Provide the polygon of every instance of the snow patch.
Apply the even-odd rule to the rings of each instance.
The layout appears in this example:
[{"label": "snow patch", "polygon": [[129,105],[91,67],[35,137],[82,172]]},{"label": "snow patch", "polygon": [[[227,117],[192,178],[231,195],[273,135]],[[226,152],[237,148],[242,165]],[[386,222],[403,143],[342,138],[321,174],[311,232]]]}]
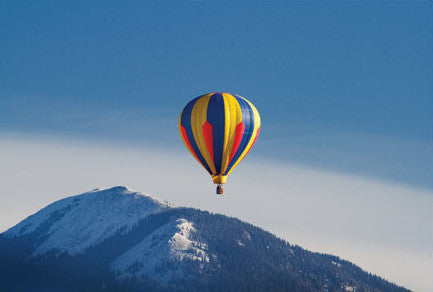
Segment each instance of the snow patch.
[{"label": "snow patch", "polygon": [[203,268],[205,263],[209,263],[210,258],[207,249],[207,244],[192,239],[192,233],[196,231],[192,223],[183,218],[164,225],[153,232],[141,242],[116,259],[109,267],[115,272],[117,280],[124,280],[132,278],[139,279],[144,279],[149,277],[167,284],[170,280],[187,277],[182,268],[185,259],[199,263],[199,268]]}]

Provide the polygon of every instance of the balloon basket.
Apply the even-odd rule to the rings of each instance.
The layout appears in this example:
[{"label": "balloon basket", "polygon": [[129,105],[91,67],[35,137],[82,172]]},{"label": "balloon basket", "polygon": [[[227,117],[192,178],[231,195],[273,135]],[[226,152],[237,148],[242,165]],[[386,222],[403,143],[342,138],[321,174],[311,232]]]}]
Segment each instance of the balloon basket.
[{"label": "balloon basket", "polygon": [[224,190],[221,184],[218,184],[217,188],[216,189],[216,194],[221,195],[224,193]]}]

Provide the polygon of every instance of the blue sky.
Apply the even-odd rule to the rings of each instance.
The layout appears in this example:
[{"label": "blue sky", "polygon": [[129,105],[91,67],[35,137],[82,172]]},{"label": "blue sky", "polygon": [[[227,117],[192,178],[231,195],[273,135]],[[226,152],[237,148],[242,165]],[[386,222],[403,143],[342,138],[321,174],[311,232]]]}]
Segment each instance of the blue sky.
[{"label": "blue sky", "polygon": [[46,134],[67,138],[94,140],[135,145],[161,145],[184,152],[177,130],[177,119],[181,109],[189,99],[204,93],[215,91],[233,92],[248,98],[257,106],[262,118],[262,132],[252,154],[287,162],[356,174],[431,189],[432,157],[431,145],[432,121],[432,32],[430,3],[425,1],[401,2],[384,1],[376,2],[211,2],[79,2],[29,2],[1,1],[0,6],[0,129],[1,133]]}]

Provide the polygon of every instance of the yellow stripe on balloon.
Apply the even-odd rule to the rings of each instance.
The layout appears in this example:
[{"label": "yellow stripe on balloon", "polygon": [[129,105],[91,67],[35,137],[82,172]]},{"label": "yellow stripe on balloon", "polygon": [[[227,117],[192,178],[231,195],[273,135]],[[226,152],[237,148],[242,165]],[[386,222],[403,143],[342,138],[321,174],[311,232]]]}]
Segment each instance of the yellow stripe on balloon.
[{"label": "yellow stripe on balloon", "polygon": [[257,110],[252,103],[251,103],[246,99],[242,97],[241,98],[243,99],[249,104],[253,112],[254,118],[254,126],[253,133],[247,145],[240,156],[239,155],[239,159],[235,162],[233,166],[230,170],[227,175],[229,175],[233,170],[245,156],[251,147],[258,133],[257,133],[260,126],[261,125],[260,116]]},{"label": "yellow stripe on balloon", "polygon": [[207,121],[207,109],[212,92],[198,99],[193,107],[191,114],[191,122],[193,135],[195,140],[202,155],[209,166],[212,172],[212,174],[216,174],[215,166],[211,158],[206,145],[202,128],[203,124]]},{"label": "yellow stripe on balloon", "polygon": [[221,173],[224,174],[229,164],[230,155],[233,147],[236,129],[236,127],[242,120],[242,115],[241,108],[238,102],[235,97],[227,93],[223,93],[224,100],[225,106],[225,133],[224,148],[222,162]]}]

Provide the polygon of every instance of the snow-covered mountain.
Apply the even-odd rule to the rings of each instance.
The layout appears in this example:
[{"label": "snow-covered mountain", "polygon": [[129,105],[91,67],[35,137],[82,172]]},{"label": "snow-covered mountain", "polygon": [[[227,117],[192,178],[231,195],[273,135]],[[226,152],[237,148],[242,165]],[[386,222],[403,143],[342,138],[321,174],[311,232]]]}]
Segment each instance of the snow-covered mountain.
[{"label": "snow-covered mountain", "polygon": [[71,255],[82,253],[89,247],[97,244],[110,237],[120,229],[127,232],[140,220],[151,214],[164,210],[170,207],[168,203],[144,194],[129,190],[125,187],[116,187],[106,190],[96,189],[90,192],[66,198],[53,203],[3,233],[4,237],[11,238],[28,235],[50,223],[50,227],[44,230],[47,236],[43,243],[35,248],[33,255],[42,254],[50,250],[54,250],[58,253],[65,252]]},{"label": "snow-covered mountain", "polygon": [[313,253],[292,245],[265,231],[236,219],[189,208],[176,208],[161,200],[123,187],[115,187],[107,190],[97,190],[63,199],[51,204],[0,235],[0,291],[408,291],[376,276],[366,273],[354,265],[335,256]]}]

